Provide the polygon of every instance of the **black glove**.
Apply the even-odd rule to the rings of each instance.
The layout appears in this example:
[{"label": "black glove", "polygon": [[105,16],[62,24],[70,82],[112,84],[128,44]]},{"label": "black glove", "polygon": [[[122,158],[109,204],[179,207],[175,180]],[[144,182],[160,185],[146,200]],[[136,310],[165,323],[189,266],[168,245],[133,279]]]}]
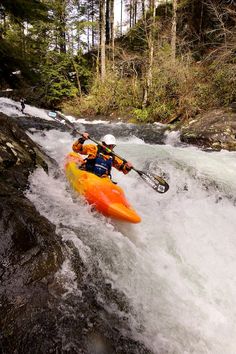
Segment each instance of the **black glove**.
[{"label": "black glove", "polygon": [[86,139],[85,139],[82,137],[78,139],[78,143],[83,144],[84,143]]}]

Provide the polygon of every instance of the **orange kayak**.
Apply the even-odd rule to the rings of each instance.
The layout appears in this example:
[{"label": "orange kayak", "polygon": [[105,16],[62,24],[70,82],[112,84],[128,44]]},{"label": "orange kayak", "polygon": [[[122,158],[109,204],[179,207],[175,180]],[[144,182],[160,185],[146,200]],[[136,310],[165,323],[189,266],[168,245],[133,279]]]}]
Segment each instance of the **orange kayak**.
[{"label": "orange kayak", "polygon": [[140,217],[130,205],[126,199],[123,190],[119,186],[115,184],[108,178],[101,178],[92,173],[80,169],[81,163],[83,160],[79,154],[72,152],[67,155],[65,163],[65,170],[66,176],[74,190],[85,197],[89,204],[94,205],[97,210],[106,216],[131,223],[138,223],[142,220]]}]

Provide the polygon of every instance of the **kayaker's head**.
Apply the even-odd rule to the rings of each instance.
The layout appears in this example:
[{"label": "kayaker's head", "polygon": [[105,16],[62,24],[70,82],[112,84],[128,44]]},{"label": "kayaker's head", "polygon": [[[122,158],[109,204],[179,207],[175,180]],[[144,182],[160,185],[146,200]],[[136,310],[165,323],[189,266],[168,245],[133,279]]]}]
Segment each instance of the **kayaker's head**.
[{"label": "kayaker's head", "polygon": [[102,140],[102,144],[106,146],[111,150],[113,150],[116,145],[116,139],[113,135],[109,134],[105,135],[101,140]]}]

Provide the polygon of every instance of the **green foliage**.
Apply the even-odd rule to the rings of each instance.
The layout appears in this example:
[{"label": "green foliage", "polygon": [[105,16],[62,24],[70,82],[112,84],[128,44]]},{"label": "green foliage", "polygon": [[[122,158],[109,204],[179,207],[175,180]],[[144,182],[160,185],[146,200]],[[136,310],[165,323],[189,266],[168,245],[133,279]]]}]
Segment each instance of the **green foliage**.
[{"label": "green foliage", "polygon": [[195,93],[194,98],[195,96],[195,102],[194,100],[193,104],[201,109],[205,109],[204,110],[212,107],[213,106],[214,106],[213,94],[211,86],[206,80],[203,82],[200,80],[196,80],[195,87]]},{"label": "green foliage", "polygon": [[63,99],[68,98],[72,98],[78,94],[78,87],[76,87],[76,75],[75,68],[78,72],[79,67],[78,63],[74,64],[71,58],[68,54],[63,53],[59,53],[55,51],[52,51],[48,53],[45,64],[41,67],[41,79],[42,85],[39,89],[40,94],[43,98],[45,104],[55,106],[59,104]]},{"label": "green foliage", "polygon": [[108,71],[106,80],[103,83],[98,77],[92,82],[88,95],[83,97],[80,101],[79,108],[76,114],[97,114],[108,115],[115,111],[119,115],[127,116],[132,119],[138,122],[167,122],[173,118],[178,117],[182,118],[193,117],[200,111],[210,109],[218,106],[227,105],[231,102],[236,100],[235,83],[235,75],[234,65],[225,63],[209,66],[196,64],[189,55],[172,61],[170,47],[166,45],[155,53],[153,68],[152,72],[153,76],[152,85],[149,91],[149,96],[148,105],[142,109],[143,83],[138,77],[120,77],[112,72],[112,70]]},{"label": "green foliage", "polygon": [[98,78],[95,79],[93,84],[91,87],[89,95],[85,98],[84,103],[84,109],[87,110],[93,110],[95,114],[106,114],[113,109],[114,109],[115,105],[114,95],[115,93],[115,79],[111,76],[107,76],[106,80],[107,81],[103,82]]},{"label": "green foliage", "polygon": [[140,122],[144,122],[148,121],[148,118],[149,114],[148,109],[144,108],[144,109],[135,108],[137,109],[133,109],[133,114],[135,119]]},{"label": "green foliage", "polygon": [[225,64],[220,66],[217,66],[213,73],[211,88],[212,86],[212,92],[214,92],[214,96],[219,106],[220,105],[227,105],[234,101],[236,101],[236,74],[235,65],[231,64]]},{"label": "green foliage", "polygon": [[[75,53],[79,45],[81,50],[87,46],[84,39],[88,29],[98,28],[98,1],[91,2],[81,0],[79,10],[77,1],[45,0],[1,0],[0,13],[4,19],[0,24],[0,79],[2,85],[9,85],[14,88],[27,83],[33,88],[38,101],[45,105],[54,106],[64,103],[64,107],[79,114],[99,114],[108,115],[115,112],[124,116],[126,115],[140,122],[168,121],[172,117],[191,117],[201,110],[228,104],[236,100],[235,47],[235,14],[230,7],[224,7],[224,15],[221,16],[222,2],[212,1],[180,0],[178,4],[177,22],[177,59],[173,60],[170,48],[172,8],[171,2],[163,3],[157,7],[154,35],[154,61],[152,65],[152,80],[149,86],[147,72],[150,57],[148,41],[148,35],[150,28],[150,11],[123,37],[116,40],[115,71],[107,60],[107,74],[104,83],[95,72],[95,65],[89,65],[89,58],[96,58],[98,54],[96,50],[85,54],[81,52]],[[18,80],[11,72],[21,70],[23,81]],[[143,102],[144,93],[148,92],[148,101]],[[112,53],[108,49],[107,54]]]},{"label": "green foliage", "polygon": [[84,114],[105,115],[109,114],[113,112],[120,112],[120,114],[126,114],[132,111],[132,107],[137,107],[140,103],[142,98],[141,93],[141,86],[137,79],[120,78],[111,71],[108,70],[105,82],[102,82],[99,77],[96,77],[91,84],[88,96],[83,96],[80,102],[80,114]]},{"label": "green foliage", "polygon": [[[0,78],[2,85],[9,85],[13,88],[26,85],[24,83],[32,83],[32,80],[35,76],[31,63],[32,55],[26,55],[27,49],[27,40],[24,31],[25,21],[32,24],[37,20],[47,18],[47,9],[45,5],[40,2],[33,0],[25,1],[27,0],[1,0],[0,14],[4,20],[0,25],[0,36],[1,34],[0,43]],[[21,70],[21,76],[15,76],[11,73]]]},{"label": "green foliage", "polygon": [[157,100],[157,101],[154,102],[150,108],[150,116],[149,120],[152,121],[157,121],[164,122],[166,119],[174,114],[176,110],[176,108],[173,102],[168,102],[166,99],[166,102],[162,102]]},{"label": "green foliage", "polygon": [[195,78],[195,97],[194,104],[201,109],[205,110],[216,107],[228,106],[232,102],[236,101],[236,88],[235,84],[236,80],[235,66],[233,64],[213,62],[211,66],[199,68],[198,72]]},{"label": "green foliage", "polygon": [[[30,64],[28,58],[23,58],[22,53],[20,47],[16,43],[18,40],[12,31],[12,35],[7,39],[2,39],[0,42],[0,81],[2,85],[8,84],[13,88],[18,88],[23,85],[22,76],[24,76],[25,83],[30,81],[32,76],[32,72],[28,69]],[[12,73],[20,70],[22,75],[20,77]]]},{"label": "green foliage", "polygon": [[1,5],[6,13],[9,13],[16,22],[19,22],[19,20],[27,21],[27,22],[31,23],[34,21],[44,20],[44,22],[47,18],[47,12],[48,8],[47,7],[43,2],[34,0],[1,0]]},{"label": "green foliage", "polygon": [[191,67],[180,60],[173,62],[169,48],[164,46],[163,50],[160,50],[156,56],[153,71],[153,76],[152,85],[149,94],[149,118],[153,121],[164,121],[169,117],[175,114],[177,115],[184,111],[191,115],[193,99],[195,94],[193,84],[193,71]]}]

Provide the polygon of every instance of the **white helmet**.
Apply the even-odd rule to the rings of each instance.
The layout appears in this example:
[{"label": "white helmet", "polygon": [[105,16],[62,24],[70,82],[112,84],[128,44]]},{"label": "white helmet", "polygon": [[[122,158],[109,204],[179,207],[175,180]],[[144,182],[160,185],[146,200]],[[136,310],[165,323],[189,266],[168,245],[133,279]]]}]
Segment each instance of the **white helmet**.
[{"label": "white helmet", "polygon": [[102,142],[106,144],[107,145],[116,145],[116,139],[113,135],[109,134],[105,135],[102,139]]}]

